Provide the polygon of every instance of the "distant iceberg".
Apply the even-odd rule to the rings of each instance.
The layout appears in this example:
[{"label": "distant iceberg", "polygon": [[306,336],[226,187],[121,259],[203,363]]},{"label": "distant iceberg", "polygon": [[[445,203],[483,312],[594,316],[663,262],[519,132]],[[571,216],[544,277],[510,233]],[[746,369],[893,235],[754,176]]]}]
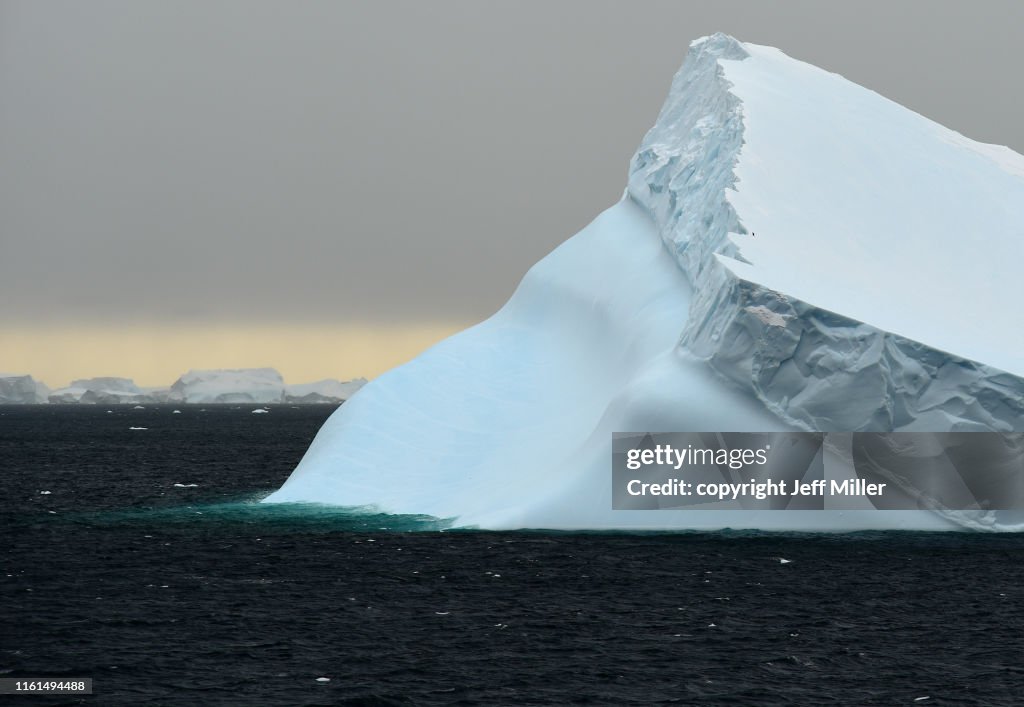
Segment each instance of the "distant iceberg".
[{"label": "distant iceberg", "polygon": [[229,403],[265,403],[280,402],[284,394],[284,382],[280,373],[272,368],[254,368],[250,369],[229,369],[191,370],[179,377],[171,387],[169,401],[194,404]]},{"label": "distant iceberg", "polygon": [[169,387],[139,387],[132,379],[119,377],[98,377],[73,380],[68,386],[51,391],[42,383],[26,375],[0,374],[0,404],[98,404],[179,403],[188,404],[245,403],[336,404],[344,402],[368,382],[363,378],[344,381],[328,379],[302,384],[286,384],[278,371],[272,368],[249,368],[245,369],[225,369],[191,370],[181,376]]},{"label": "distant iceberg", "polygon": [[192,370],[181,376],[170,388],[169,401],[196,404],[229,403],[340,403],[350,397],[367,382],[361,378],[345,382],[332,379],[327,379],[305,384],[286,384],[278,371],[273,368],[249,368],[245,369],[226,369]]},{"label": "distant iceberg", "polygon": [[290,384],[285,386],[284,397],[284,402],[299,403],[334,403],[346,400],[367,383],[366,378],[358,378],[344,382],[333,379],[326,379],[304,384]]},{"label": "distant iceberg", "polygon": [[56,404],[117,404],[158,402],[160,398],[151,391],[139,388],[132,379],[117,377],[96,377],[92,378],[73,380],[69,386],[52,391],[48,397],[48,402]]},{"label": "distant iceberg", "polygon": [[658,118],[632,160],[624,199],[532,268],[500,312],[371,382],[329,419],[290,478],[266,502],[319,502],[454,519],[454,523],[492,528],[747,528],[824,530],[880,528],[940,529],[962,527],[1018,529],[1014,513],[939,514],[928,511],[611,511],[611,433],[619,431],[1024,431],[1024,327],[1017,311],[1019,262],[1024,262],[1024,157],[1002,147],[976,143],[841,77],[765,48],[720,34],[694,41]]},{"label": "distant iceberg", "polygon": [[0,404],[38,404],[47,402],[49,390],[43,383],[34,379],[31,375],[0,373]]}]

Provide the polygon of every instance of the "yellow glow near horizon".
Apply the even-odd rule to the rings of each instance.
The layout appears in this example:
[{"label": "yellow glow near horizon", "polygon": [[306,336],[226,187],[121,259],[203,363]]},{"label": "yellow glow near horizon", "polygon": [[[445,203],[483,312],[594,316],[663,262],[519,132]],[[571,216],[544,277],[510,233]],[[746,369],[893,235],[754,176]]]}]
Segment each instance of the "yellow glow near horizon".
[{"label": "yellow glow near horizon", "polygon": [[72,379],[105,376],[131,377],[139,386],[169,386],[188,369],[275,367],[288,383],[304,383],[326,378],[345,380],[362,376],[370,379],[410,359],[442,339],[468,326],[464,324],[435,323],[403,325],[322,324],[284,325],[172,325],[158,326],[94,325],[5,327],[0,333],[0,373],[29,374],[53,388],[66,386]]}]

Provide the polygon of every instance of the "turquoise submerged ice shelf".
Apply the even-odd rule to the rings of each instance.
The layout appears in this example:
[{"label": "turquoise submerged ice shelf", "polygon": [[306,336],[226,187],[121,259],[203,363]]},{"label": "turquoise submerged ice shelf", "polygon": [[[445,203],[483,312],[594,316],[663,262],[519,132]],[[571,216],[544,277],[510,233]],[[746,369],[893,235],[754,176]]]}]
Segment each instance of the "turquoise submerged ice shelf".
[{"label": "turquoise submerged ice shelf", "polygon": [[632,160],[625,198],[532,268],[501,311],[368,384],[328,420],[292,476],[266,502],[317,502],[439,517],[488,528],[749,528],[806,530],[1016,528],[1014,515],[917,511],[611,511],[610,434],[617,431],[935,430],[1024,430],[1024,330],[1015,306],[1017,269],[1024,253],[1024,158],[1007,149],[975,143],[853,83],[773,50],[717,35],[694,42],[658,119]]}]

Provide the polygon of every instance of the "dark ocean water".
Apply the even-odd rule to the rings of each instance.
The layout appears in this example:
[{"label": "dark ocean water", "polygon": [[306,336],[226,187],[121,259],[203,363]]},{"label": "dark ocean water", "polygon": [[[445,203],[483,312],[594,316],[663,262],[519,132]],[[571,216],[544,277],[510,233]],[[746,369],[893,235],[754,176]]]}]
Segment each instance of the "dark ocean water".
[{"label": "dark ocean water", "polygon": [[272,406],[270,414],[253,415],[252,406],[199,409],[41,406],[0,408],[0,538],[0,677],[93,677],[94,696],[65,698],[0,697],[7,704],[199,705],[678,704],[1016,705],[1024,702],[1024,537],[991,535],[882,533],[845,535],[696,534],[574,534],[443,531],[426,519],[355,515],[316,507],[257,507],[253,502],[285,479],[332,408]]}]

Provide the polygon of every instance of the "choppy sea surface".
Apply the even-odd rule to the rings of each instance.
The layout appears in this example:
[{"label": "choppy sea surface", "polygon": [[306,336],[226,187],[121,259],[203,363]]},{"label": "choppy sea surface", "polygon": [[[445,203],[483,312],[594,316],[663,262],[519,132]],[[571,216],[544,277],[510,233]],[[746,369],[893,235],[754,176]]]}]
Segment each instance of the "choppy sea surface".
[{"label": "choppy sea surface", "polygon": [[723,533],[642,534],[517,532],[503,533],[451,530],[435,519],[370,515],[315,506],[263,507],[254,502],[281,485],[333,408],[273,406],[263,415],[250,406],[164,406],[0,407],[0,677],[92,677],[94,695],[61,698],[5,697],[11,705],[45,704],[160,705],[332,705],[693,704],[1012,705],[1024,703],[1024,538],[1006,535],[878,533],[838,535]]}]

